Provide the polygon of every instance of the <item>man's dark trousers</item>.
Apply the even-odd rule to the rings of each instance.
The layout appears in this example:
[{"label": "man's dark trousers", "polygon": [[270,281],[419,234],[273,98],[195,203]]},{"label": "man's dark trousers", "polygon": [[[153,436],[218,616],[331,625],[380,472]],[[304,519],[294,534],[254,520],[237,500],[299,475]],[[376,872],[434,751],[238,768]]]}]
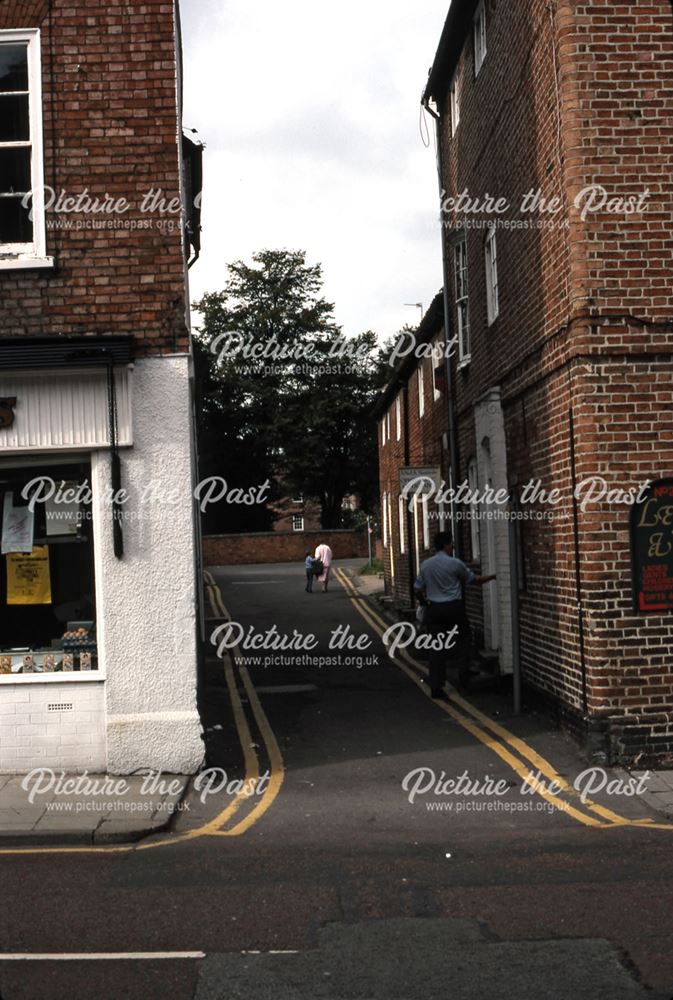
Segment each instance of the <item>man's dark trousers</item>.
[{"label": "man's dark trousers", "polygon": [[457,626],[458,630],[453,645],[448,649],[430,650],[429,661],[429,681],[432,690],[442,689],[446,681],[447,658],[457,659],[459,668],[459,676],[461,683],[465,684],[469,677],[470,630],[462,600],[442,603],[432,603],[427,606],[425,623],[429,632],[433,637],[444,636],[446,641],[451,630]]}]

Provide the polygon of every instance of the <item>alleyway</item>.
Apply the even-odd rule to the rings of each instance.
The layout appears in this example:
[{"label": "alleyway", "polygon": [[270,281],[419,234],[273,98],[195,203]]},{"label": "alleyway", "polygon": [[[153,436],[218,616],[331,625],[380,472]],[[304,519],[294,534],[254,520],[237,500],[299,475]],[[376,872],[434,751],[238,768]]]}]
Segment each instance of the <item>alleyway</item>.
[{"label": "alleyway", "polygon": [[[233,620],[261,631],[314,633],[320,641],[305,666],[254,666],[251,652],[243,669],[213,658],[208,671],[210,763],[226,767],[231,777],[253,769],[272,772],[265,794],[232,810],[229,796],[213,796],[202,804],[194,791],[172,833],[123,851],[38,851],[0,857],[3,892],[2,927],[5,952],[71,956],[68,961],[5,961],[0,966],[0,994],[4,1000],[111,997],[224,998],[391,998],[395,1000],[494,997],[588,1000],[646,996],[670,1000],[673,974],[668,937],[673,891],[660,876],[670,851],[670,831],[630,824],[663,822],[633,797],[592,796],[593,808],[568,792],[560,796],[575,812],[565,812],[538,794],[520,795],[525,754],[569,784],[584,767],[571,744],[536,717],[508,718],[504,702],[483,701],[480,720],[460,704],[438,707],[384,651],[371,616],[339,571],[328,593],[304,593],[301,567],[259,566],[217,570],[218,596]],[[493,796],[435,796],[419,791],[411,804],[401,782],[418,767],[451,777],[506,783],[502,802],[527,802],[519,811],[488,809]],[[373,640],[364,653],[336,653],[327,649],[330,633],[343,624]],[[202,831],[225,806],[230,811],[214,836]],[[374,655],[377,664],[345,665],[345,655]],[[72,959],[77,952],[102,953],[100,962]],[[427,808],[430,800],[453,802],[451,811]],[[318,657],[337,655],[343,661],[315,667]],[[485,725],[498,710],[499,736]]]}]

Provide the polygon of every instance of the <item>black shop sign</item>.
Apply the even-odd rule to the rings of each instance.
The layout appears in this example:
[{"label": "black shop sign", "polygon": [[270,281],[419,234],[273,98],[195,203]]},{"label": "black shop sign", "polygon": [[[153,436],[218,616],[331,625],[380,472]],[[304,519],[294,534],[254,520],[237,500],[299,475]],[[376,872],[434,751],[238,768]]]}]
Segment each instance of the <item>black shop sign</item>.
[{"label": "black shop sign", "polygon": [[645,492],[644,497],[635,503],[631,511],[630,534],[634,610],[640,613],[657,613],[673,610],[673,479],[652,482]]}]

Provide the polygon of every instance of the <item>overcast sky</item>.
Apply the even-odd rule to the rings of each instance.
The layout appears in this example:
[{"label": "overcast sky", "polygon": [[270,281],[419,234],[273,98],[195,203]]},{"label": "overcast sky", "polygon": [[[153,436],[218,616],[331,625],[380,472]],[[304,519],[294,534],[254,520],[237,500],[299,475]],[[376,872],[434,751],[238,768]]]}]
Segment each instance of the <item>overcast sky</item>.
[{"label": "overcast sky", "polygon": [[425,310],[441,284],[441,255],[437,220],[438,199],[433,136],[428,149],[423,145],[419,125],[420,98],[448,9],[448,0],[344,0],[336,4],[310,0],[182,0],[185,63],[185,125],[196,128],[206,144],[202,257],[191,270],[192,299],[223,287],[228,261],[250,258],[254,250],[283,247],[306,250],[309,262],[323,264],[326,297],[336,305],[336,318],[349,336],[371,328],[382,336],[396,332],[405,322],[417,323],[420,312],[403,304],[422,302]]}]

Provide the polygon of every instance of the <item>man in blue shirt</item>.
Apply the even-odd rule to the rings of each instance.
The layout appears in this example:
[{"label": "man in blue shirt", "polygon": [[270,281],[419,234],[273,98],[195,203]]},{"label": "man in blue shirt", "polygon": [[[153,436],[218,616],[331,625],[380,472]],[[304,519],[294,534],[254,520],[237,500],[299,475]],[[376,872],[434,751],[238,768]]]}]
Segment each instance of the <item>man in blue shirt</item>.
[{"label": "man in blue shirt", "polygon": [[[453,556],[452,535],[448,532],[439,532],[434,539],[436,554],[423,562],[414,585],[416,596],[426,608],[425,623],[431,635],[436,636],[448,635],[455,626],[458,630],[458,640],[455,646],[459,664],[459,678],[462,686],[466,686],[469,675],[469,658],[470,632],[464,605],[464,586],[468,584],[482,585],[496,579],[495,574],[487,576],[476,576],[466,564]],[[429,663],[429,676],[432,698],[447,700],[443,687],[446,681],[446,649],[430,650]]]},{"label": "man in blue shirt", "polygon": [[312,589],[314,574],[314,559],[310,552],[307,552],[305,558],[306,582],[305,591],[312,594]]}]

